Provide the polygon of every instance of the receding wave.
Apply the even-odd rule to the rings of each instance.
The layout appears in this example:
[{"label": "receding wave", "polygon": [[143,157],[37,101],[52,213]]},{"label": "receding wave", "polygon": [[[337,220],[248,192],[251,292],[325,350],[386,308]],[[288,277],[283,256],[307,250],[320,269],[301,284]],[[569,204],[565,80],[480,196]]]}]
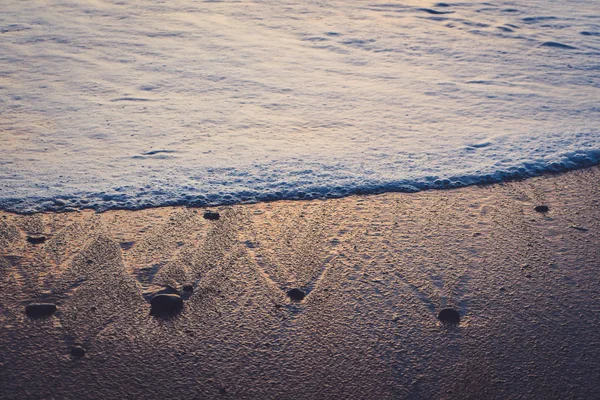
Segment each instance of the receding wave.
[{"label": "receding wave", "polygon": [[48,6],[43,2],[4,0],[0,18],[0,209],[21,212],[79,209],[141,208],[179,204],[197,206],[289,199],[332,198],[351,194],[450,188],[515,179],[598,164],[600,145],[600,78],[597,0],[580,0],[575,7],[545,0],[481,2],[447,1],[441,3],[407,0],[401,3],[364,0],[341,2],[290,1],[230,2],[169,1],[95,2],[76,0]]}]

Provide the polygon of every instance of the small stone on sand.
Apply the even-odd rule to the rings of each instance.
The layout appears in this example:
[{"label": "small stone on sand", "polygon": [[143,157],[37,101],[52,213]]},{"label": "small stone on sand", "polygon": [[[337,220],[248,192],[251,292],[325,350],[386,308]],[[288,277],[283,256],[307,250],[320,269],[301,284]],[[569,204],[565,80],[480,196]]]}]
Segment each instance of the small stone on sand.
[{"label": "small stone on sand", "polygon": [[29,317],[35,318],[51,316],[57,309],[57,305],[50,303],[32,303],[27,305],[25,309],[26,313]]},{"label": "small stone on sand", "polygon": [[72,357],[76,358],[80,358],[85,356],[86,353],[85,349],[80,346],[75,346],[71,349],[71,353]]},{"label": "small stone on sand", "polygon": [[35,245],[36,244],[41,244],[45,242],[46,240],[46,236],[42,235],[28,235],[26,240],[30,243]]},{"label": "small stone on sand", "polygon": [[296,288],[293,288],[287,292],[288,297],[293,301],[299,301],[303,300],[306,294],[305,292],[300,289]]},{"label": "small stone on sand", "polygon": [[203,216],[205,219],[212,220],[218,220],[220,219],[220,215],[218,212],[206,211]]},{"label": "small stone on sand", "polygon": [[460,314],[456,310],[449,308],[445,308],[440,311],[438,315],[438,318],[442,323],[456,325],[460,323]]},{"label": "small stone on sand", "polygon": [[193,295],[193,291],[194,289],[193,285],[186,285],[182,287],[180,294],[183,300],[187,300]]},{"label": "small stone on sand", "polygon": [[151,303],[151,315],[158,316],[166,316],[173,315],[181,311],[183,307],[183,299],[179,295],[175,294],[158,294],[152,298]]},{"label": "small stone on sand", "polygon": [[124,250],[129,250],[134,246],[135,242],[136,241],[126,241],[128,242],[123,242],[119,243],[120,247]]},{"label": "small stone on sand", "polygon": [[545,205],[539,205],[534,208],[534,209],[536,212],[545,213],[549,211],[549,207]]}]

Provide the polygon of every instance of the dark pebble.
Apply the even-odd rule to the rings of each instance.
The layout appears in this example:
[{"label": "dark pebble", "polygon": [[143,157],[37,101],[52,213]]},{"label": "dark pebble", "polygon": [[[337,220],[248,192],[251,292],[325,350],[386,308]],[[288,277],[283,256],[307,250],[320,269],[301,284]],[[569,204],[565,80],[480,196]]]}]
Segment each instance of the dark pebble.
[{"label": "dark pebble", "polygon": [[33,303],[26,306],[25,311],[28,316],[33,318],[40,317],[46,317],[50,316],[56,312],[57,308],[56,304],[48,303]]},{"label": "dark pebble", "polygon": [[206,211],[203,216],[205,219],[210,220],[218,220],[220,219],[220,215],[218,212]]},{"label": "dark pebble", "polygon": [[71,349],[71,355],[75,358],[80,358],[84,357],[86,353],[85,349],[80,346],[76,346]]},{"label": "dark pebble", "polygon": [[456,325],[460,323],[460,314],[456,310],[449,308],[445,308],[440,311],[438,315],[438,318],[442,323]]},{"label": "dark pebble", "polygon": [[288,297],[293,301],[299,301],[303,300],[306,295],[306,293],[300,289],[296,288],[293,288],[287,292]]},{"label": "dark pebble", "polygon": [[183,299],[179,295],[175,294],[158,294],[152,298],[151,303],[151,315],[158,316],[166,316],[173,315],[181,311],[183,307]]},{"label": "dark pebble", "polygon": [[536,212],[545,213],[549,211],[549,207],[545,205],[539,205],[534,208],[534,209]]},{"label": "dark pebble", "polygon": [[36,244],[41,244],[45,242],[46,240],[46,236],[42,235],[29,235],[26,240],[30,243],[35,245]]},{"label": "dark pebble", "polygon": [[186,300],[187,300],[192,296],[193,292],[194,289],[192,285],[187,285],[183,286],[180,294],[183,299]]},{"label": "dark pebble", "polygon": [[128,250],[130,249],[134,246],[135,242],[136,241],[131,241],[127,242],[122,242],[119,244],[122,249],[124,250]]}]

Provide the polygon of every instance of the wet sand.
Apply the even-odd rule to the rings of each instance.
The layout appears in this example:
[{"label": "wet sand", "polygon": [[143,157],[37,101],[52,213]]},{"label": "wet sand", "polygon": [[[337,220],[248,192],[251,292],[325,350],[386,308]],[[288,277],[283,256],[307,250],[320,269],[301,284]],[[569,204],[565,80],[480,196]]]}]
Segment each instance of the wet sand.
[{"label": "wet sand", "polygon": [[[596,399],[600,381],[600,168],[590,169],[499,185],[407,194],[397,193],[322,201],[262,203],[217,209],[219,220],[205,220],[202,209],[166,208],[131,211],[52,213],[23,216],[0,212],[0,397],[4,399],[204,399],[208,398],[303,399],[571,399]],[[149,294],[168,286],[185,297],[182,313],[170,318],[150,316]],[[55,303],[59,309],[49,318],[30,318],[25,313],[25,306],[32,302]],[[444,326],[436,316],[445,306],[457,309],[462,317],[459,326]],[[301,302],[292,302],[285,293],[298,287],[308,294]],[[548,213],[535,212],[537,205],[548,205]],[[71,355],[73,346],[80,346],[86,353]]]}]

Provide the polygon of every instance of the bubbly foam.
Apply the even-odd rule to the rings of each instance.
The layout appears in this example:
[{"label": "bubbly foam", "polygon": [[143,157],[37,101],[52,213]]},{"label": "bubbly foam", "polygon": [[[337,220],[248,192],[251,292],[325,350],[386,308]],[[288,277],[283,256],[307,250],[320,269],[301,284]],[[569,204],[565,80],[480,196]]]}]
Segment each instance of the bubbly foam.
[{"label": "bubbly foam", "polygon": [[579,1],[576,6],[548,1],[443,3],[355,1],[317,1],[195,2],[189,1],[85,2],[81,0],[54,4],[13,1],[3,2],[0,18],[0,136],[0,209],[23,212],[77,208],[138,208],[179,204],[199,206],[270,200],[337,197],[350,194],[447,188],[506,180],[598,164],[600,159],[600,63],[600,14],[595,1]]}]

